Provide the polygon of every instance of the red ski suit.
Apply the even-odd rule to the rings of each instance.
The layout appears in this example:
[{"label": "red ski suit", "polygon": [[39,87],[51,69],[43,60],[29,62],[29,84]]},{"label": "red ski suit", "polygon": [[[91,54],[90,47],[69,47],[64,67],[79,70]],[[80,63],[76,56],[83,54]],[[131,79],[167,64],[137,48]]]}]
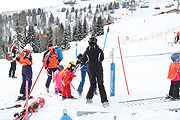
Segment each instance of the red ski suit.
[{"label": "red ski suit", "polygon": [[72,73],[74,72],[71,72],[67,67],[66,69],[60,72],[59,75],[63,76],[62,77],[62,97],[71,97],[71,87],[70,89],[71,82],[74,77],[75,77],[77,76]]}]

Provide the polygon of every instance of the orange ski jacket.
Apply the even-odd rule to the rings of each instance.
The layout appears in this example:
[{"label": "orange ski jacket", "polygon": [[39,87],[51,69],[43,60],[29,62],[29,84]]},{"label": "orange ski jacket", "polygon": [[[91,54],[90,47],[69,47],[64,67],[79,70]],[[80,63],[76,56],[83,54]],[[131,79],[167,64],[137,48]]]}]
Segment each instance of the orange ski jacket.
[{"label": "orange ski jacket", "polygon": [[16,58],[17,62],[18,62],[24,66],[31,65],[33,64],[32,59],[31,52],[29,50],[25,49],[26,50],[23,50],[21,54]]}]

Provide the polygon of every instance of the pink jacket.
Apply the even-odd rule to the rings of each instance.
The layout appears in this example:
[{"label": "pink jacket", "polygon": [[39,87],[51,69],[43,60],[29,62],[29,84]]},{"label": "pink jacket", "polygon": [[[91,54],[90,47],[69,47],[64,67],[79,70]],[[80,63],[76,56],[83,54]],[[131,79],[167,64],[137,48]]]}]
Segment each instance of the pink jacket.
[{"label": "pink jacket", "polygon": [[172,81],[179,81],[180,79],[180,65],[177,71],[176,76],[174,79],[170,80]]},{"label": "pink jacket", "polygon": [[[55,86],[58,87],[59,89],[62,89],[62,81],[61,81],[62,76],[58,74],[63,70],[59,71],[59,70],[57,70],[53,73],[53,84],[55,82],[56,84]],[[60,84],[60,86],[58,84]],[[58,85],[58,86],[57,86]]]}]

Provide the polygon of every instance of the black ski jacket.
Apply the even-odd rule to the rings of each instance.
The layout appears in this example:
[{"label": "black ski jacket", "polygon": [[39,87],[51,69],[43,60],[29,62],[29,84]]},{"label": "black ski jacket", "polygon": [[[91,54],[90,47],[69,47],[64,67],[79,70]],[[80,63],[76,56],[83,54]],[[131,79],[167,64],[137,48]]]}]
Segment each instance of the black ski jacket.
[{"label": "black ski jacket", "polygon": [[83,55],[80,59],[80,61],[87,63],[88,63],[88,68],[89,72],[94,73],[98,72],[99,71],[103,71],[102,63],[101,63],[104,59],[104,54],[102,50],[101,50],[97,44],[90,44],[86,49],[85,53]]}]

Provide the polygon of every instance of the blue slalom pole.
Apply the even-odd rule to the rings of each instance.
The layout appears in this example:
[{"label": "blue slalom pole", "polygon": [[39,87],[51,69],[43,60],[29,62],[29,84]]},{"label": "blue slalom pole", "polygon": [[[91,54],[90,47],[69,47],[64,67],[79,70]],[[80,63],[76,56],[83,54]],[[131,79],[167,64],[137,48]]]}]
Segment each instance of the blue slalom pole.
[{"label": "blue slalom pole", "polygon": [[112,61],[111,65],[110,78],[110,97],[115,96],[115,69],[114,56],[114,48],[112,48],[112,55],[111,53]]},{"label": "blue slalom pole", "polygon": [[109,25],[108,27],[105,39],[103,49],[104,52],[106,42],[108,31],[109,33]]},{"label": "blue slalom pole", "polygon": [[76,42],[76,59],[77,57],[77,40]]},{"label": "blue slalom pole", "polygon": [[67,110],[65,109],[63,109],[63,116],[58,120],[72,120],[72,118],[67,115]]}]

